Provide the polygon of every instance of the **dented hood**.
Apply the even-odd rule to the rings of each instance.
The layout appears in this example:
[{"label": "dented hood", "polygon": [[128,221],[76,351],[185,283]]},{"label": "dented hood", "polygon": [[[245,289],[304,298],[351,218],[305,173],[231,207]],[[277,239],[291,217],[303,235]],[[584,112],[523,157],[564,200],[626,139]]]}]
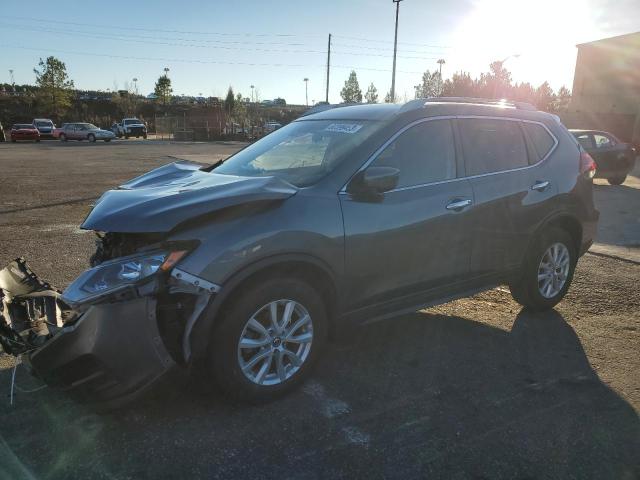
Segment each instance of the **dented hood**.
[{"label": "dented hood", "polygon": [[167,232],[185,221],[226,208],[248,203],[281,200],[291,197],[298,191],[295,186],[275,177],[244,177],[216,174],[201,170],[201,166],[191,162],[184,161],[172,163],[156,169],[103,194],[81,226],[84,229],[109,232],[146,233],[155,232]]}]

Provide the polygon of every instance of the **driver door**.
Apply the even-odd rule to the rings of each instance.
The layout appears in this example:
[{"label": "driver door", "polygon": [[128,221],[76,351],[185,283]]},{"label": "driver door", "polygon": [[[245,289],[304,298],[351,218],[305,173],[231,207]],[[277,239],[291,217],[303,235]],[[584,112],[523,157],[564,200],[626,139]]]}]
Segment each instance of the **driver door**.
[{"label": "driver door", "polygon": [[473,195],[469,181],[457,178],[457,161],[453,130],[450,120],[425,120],[400,130],[374,158],[369,166],[389,166],[400,170],[400,179],[396,188],[383,194],[378,199],[360,198],[346,192],[339,193],[343,212],[345,235],[345,265],[347,277],[347,311],[392,301],[415,305],[414,298],[434,288],[447,286],[462,280],[469,271],[471,239],[466,230],[467,218],[472,207]]}]

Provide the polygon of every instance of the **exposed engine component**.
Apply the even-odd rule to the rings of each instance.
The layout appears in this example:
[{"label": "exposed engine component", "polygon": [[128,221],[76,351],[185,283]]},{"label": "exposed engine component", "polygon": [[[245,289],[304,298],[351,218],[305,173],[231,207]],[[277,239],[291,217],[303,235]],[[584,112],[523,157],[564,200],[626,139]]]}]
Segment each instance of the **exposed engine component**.
[{"label": "exposed engine component", "polygon": [[161,240],[163,235],[157,234],[144,234],[116,233],[112,232],[102,233],[96,232],[96,251],[90,258],[90,266],[94,267],[104,262],[115,258],[127,256],[133,254],[140,248],[152,244]]},{"label": "exposed engine component", "polygon": [[60,292],[49,284],[39,279],[29,268],[23,258],[18,258],[0,271],[0,344],[6,352],[15,355],[19,355],[39,347],[62,328],[64,324],[73,320],[75,314],[60,300]]}]

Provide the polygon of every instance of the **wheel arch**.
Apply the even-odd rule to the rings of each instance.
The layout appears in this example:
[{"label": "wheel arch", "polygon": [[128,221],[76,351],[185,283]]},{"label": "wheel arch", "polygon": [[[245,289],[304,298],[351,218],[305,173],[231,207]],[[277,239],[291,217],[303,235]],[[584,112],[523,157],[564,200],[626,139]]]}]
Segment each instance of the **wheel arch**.
[{"label": "wheel arch", "polygon": [[577,253],[581,252],[583,231],[580,221],[574,216],[567,213],[562,213],[554,216],[547,220],[541,227],[539,231],[549,226],[552,226],[566,231],[573,238],[575,248]]},{"label": "wheel arch", "polygon": [[213,299],[200,316],[191,333],[191,360],[197,360],[206,354],[210,339],[218,314],[222,312],[234,294],[266,278],[284,275],[298,278],[317,288],[323,299],[327,309],[327,316],[329,320],[329,332],[333,331],[338,305],[338,289],[336,283],[337,276],[325,262],[315,257],[305,254],[284,254],[265,258],[247,266],[237,272],[224,282],[220,291]]}]

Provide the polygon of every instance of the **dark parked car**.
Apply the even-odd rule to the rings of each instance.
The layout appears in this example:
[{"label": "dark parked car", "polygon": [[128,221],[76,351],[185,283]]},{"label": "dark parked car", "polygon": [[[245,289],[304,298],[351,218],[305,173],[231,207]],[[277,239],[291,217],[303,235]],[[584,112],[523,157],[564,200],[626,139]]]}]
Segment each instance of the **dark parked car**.
[{"label": "dark parked car", "polygon": [[115,134],[108,130],[103,130],[92,124],[88,123],[65,123],[60,131],[61,132],[56,132],[57,137],[60,141],[75,140],[87,140],[90,142],[94,142],[98,140],[102,140],[108,142],[115,138]]},{"label": "dark parked car", "polygon": [[31,124],[14,124],[10,131],[10,135],[11,141],[15,143],[15,142],[25,140],[35,140],[36,142],[40,142],[40,136],[39,132],[36,127]]},{"label": "dark parked car", "polygon": [[77,393],[80,397],[118,403],[130,398],[178,364],[217,384],[231,397],[247,401],[265,401],[290,390],[308,376],[329,334],[341,335],[345,326],[370,322],[466,296],[507,282],[516,301],[535,311],[554,307],[567,293],[579,257],[591,246],[599,216],[592,199],[593,161],[556,117],[524,105],[464,99],[437,99],[398,105],[369,105],[334,108],[298,119],[228,158],[206,168],[186,161],[165,165],[102,195],[81,227],[101,233],[90,267],[59,296],[19,259],[0,273],[0,285],[9,300],[0,336],[7,351],[26,355],[33,370],[46,381]]},{"label": "dark parked car", "polygon": [[611,185],[621,185],[635,165],[635,160],[638,153],[633,145],[621,141],[612,134],[604,131],[588,130],[571,130],[571,132],[586,151],[592,156],[595,161],[597,166],[595,178],[606,178]]}]

